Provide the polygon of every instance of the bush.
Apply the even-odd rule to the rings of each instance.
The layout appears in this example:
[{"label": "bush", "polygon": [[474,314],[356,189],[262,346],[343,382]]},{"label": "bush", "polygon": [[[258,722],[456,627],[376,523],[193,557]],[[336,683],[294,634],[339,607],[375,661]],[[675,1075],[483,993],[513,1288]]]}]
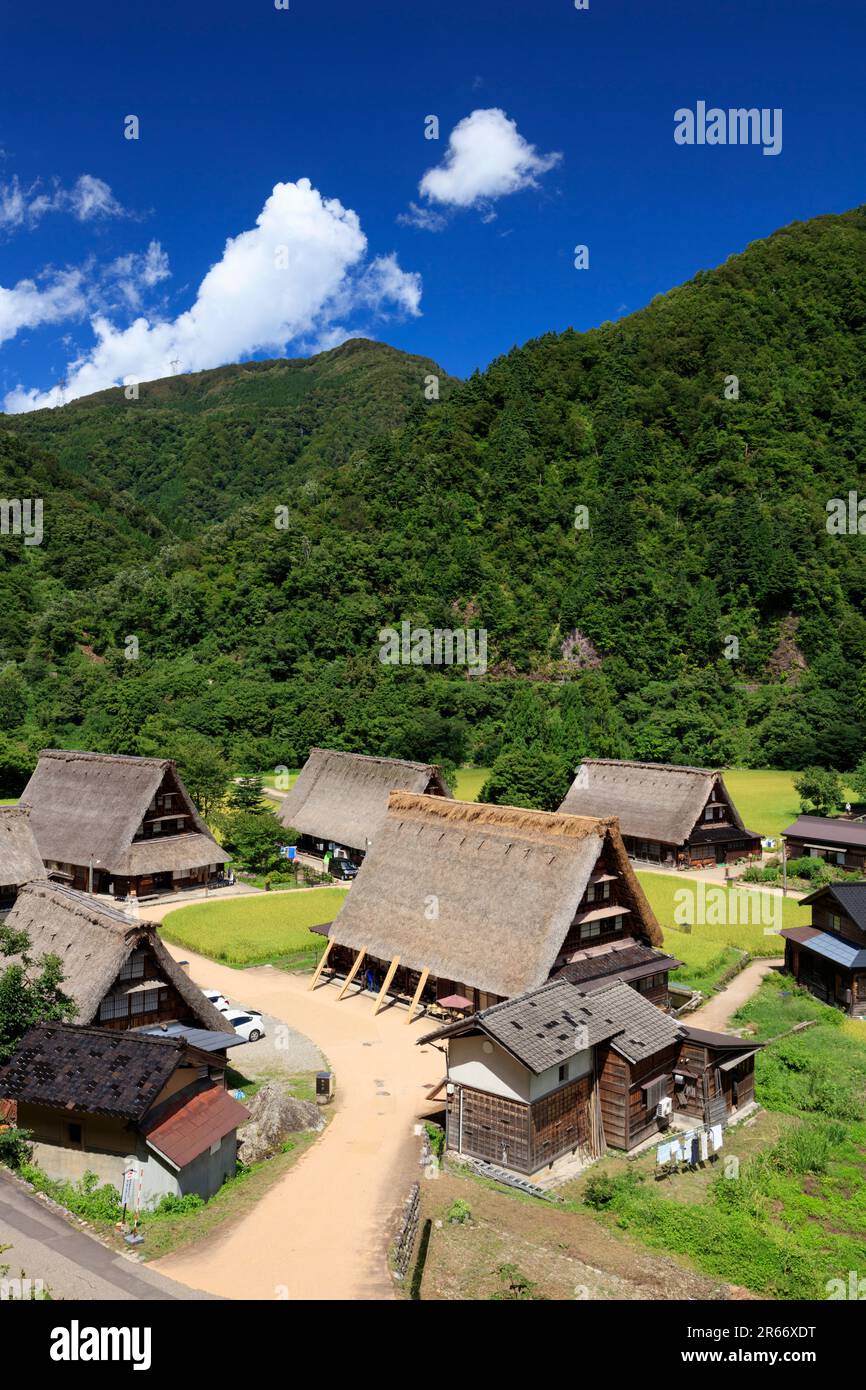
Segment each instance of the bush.
[{"label": "bush", "polygon": [[167,1193],[160,1200],[154,1209],[145,1215],[151,1217],[159,1217],[181,1215],[197,1210],[205,1205],[204,1199],[197,1194],[192,1193],[181,1195]]},{"label": "bush", "polygon": [[19,1169],[30,1161],[32,1154],[32,1147],[30,1143],[31,1132],[15,1127],[11,1127],[0,1131],[0,1162],[13,1169]]},{"label": "bush", "polygon": [[444,1151],[446,1138],[444,1130],[439,1126],[429,1121],[425,1122],[425,1129],[430,1145],[431,1150],[433,1154],[437,1159],[441,1158]]},{"label": "bush", "polygon": [[447,1221],[452,1224],[463,1224],[471,1218],[471,1210],[469,1205],[464,1199],[458,1198],[452,1204],[447,1214]]},{"label": "bush", "polygon": [[633,1192],[642,1179],[633,1169],[624,1174],[617,1176],[601,1174],[590,1176],[585,1185],[582,1197],[584,1204],[598,1210],[616,1203],[621,1198]]}]

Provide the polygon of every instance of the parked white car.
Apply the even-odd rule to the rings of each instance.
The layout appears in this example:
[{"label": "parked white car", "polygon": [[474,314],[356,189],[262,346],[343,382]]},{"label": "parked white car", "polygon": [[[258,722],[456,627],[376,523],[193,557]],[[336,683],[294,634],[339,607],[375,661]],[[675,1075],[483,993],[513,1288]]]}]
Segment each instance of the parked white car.
[{"label": "parked white car", "polygon": [[202,992],[207,1000],[222,1013],[227,1013],[231,1006],[225,995],[219,991],[211,989],[204,989]]},{"label": "parked white car", "polygon": [[247,1041],[254,1042],[265,1036],[265,1027],[261,1014],[253,1011],[230,1009],[225,1015],[227,1021],[240,1036],[244,1037]]}]

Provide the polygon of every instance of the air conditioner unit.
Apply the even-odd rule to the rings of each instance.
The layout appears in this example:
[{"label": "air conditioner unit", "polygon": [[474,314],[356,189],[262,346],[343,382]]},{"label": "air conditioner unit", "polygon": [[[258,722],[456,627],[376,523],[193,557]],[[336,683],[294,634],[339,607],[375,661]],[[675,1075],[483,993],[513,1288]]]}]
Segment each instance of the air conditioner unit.
[{"label": "air conditioner unit", "polygon": [[657,1106],[656,1111],[656,1118],[662,1118],[669,1116],[672,1112],[672,1099],[669,1097],[662,1097]]}]

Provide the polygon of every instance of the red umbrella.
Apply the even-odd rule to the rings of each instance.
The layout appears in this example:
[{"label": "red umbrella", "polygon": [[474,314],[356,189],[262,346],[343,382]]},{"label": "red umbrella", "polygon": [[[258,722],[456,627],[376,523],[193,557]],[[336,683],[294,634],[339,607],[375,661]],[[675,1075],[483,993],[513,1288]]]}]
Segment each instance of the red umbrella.
[{"label": "red umbrella", "polygon": [[442,998],[437,1001],[441,1007],[460,1010],[471,1009],[473,1006],[471,1001],[463,996],[455,994]]}]

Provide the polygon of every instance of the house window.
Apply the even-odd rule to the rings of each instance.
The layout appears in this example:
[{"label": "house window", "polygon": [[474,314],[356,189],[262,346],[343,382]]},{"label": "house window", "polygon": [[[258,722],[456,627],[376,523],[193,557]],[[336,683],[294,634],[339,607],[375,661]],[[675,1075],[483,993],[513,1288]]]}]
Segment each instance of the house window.
[{"label": "house window", "polygon": [[831,931],[837,933],[841,933],[841,920],[840,916],[831,913],[829,916],[829,926]]},{"label": "house window", "polygon": [[136,992],[130,996],[131,1012],[135,1014],[154,1011],[158,1008],[160,991],[156,989],[150,989]]},{"label": "house window", "polygon": [[128,996],[124,994],[108,995],[101,1002],[99,1013],[100,1021],[126,1017],[128,1013]]},{"label": "house window", "polygon": [[561,1084],[567,1081],[569,1076],[569,1067],[567,1063],[559,1066],[558,1071],[558,1082]]},{"label": "house window", "polygon": [[600,933],[600,923],[596,921],[582,924],[580,930],[580,939],[584,940],[598,937]]},{"label": "house window", "polygon": [[139,951],[134,951],[126,960],[120,970],[119,979],[124,980],[143,978],[145,971],[145,957],[143,952]]}]

